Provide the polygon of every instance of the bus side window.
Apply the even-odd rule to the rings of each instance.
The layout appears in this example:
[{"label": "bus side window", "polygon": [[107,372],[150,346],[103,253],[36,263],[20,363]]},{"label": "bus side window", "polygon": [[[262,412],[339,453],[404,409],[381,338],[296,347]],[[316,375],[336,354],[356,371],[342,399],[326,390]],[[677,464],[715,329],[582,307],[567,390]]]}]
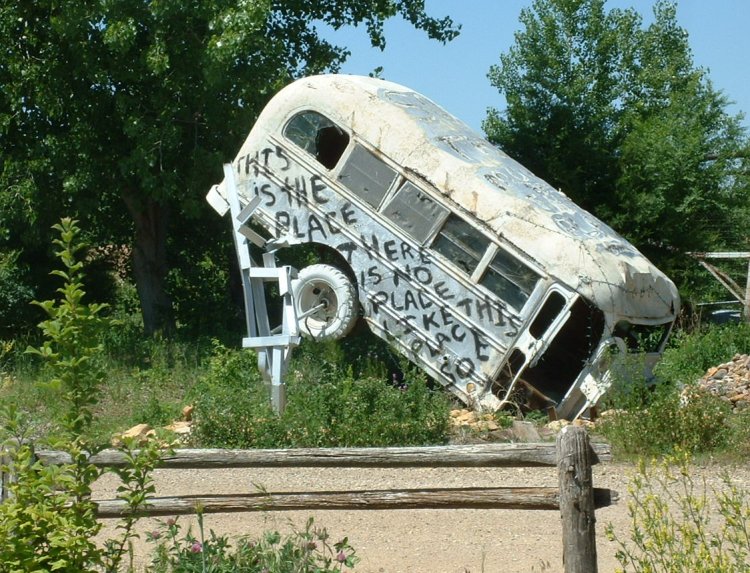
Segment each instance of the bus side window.
[{"label": "bus side window", "polygon": [[397,176],[397,172],[362,146],[356,145],[352,151],[346,163],[342,168],[338,176],[338,180],[357,196],[364,200],[372,207],[377,209],[380,203]]},{"label": "bus side window", "polygon": [[438,234],[433,244],[432,248],[469,275],[474,271],[490,244],[489,239],[458,216],[451,214],[447,219]]},{"label": "bus side window", "polygon": [[383,215],[392,221],[420,243],[424,242],[432,233],[437,224],[441,221],[447,212],[446,208],[436,202],[412,183],[408,181],[400,187],[392,199],[383,210]]},{"label": "bus side window", "polygon": [[314,111],[305,111],[296,115],[289,121],[284,130],[284,136],[313,156],[320,163],[329,170],[334,168],[348,145],[349,139],[348,134],[326,117]]},{"label": "bus side window", "polygon": [[540,278],[538,274],[504,249],[499,248],[497,252],[479,283],[519,311],[524,305],[533,291]]}]

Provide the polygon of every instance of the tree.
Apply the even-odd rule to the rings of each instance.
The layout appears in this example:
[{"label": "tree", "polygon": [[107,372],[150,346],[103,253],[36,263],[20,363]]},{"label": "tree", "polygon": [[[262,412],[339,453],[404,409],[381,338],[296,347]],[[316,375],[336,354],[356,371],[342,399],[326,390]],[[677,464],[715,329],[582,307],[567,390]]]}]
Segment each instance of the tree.
[{"label": "tree", "polygon": [[215,224],[203,219],[205,191],[220,177],[222,161],[235,152],[264,103],[283,85],[300,76],[337,70],[349,52],[322,39],[315,24],[321,22],[335,27],[365,24],[373,45],[384,47],[383,22],[398,14],[438,41],[450,41],[458,32],[450,18],[436,19],[426,15],[423,0],[357,2],[352,0],[198,0],[188,3],[172,0],[116,0],[3,2],[0,8],[0,78],[3,88],[0,98],[0,214],[6,244],[24,244],[27,251],[44,242],[38,228],[48,228],[61,209],[74,211],[84,227],[95,231],[99,242],[121,242],[132,233],[133,269],[147,333],[173,327],[171,299],[165,286],[176,229],[190,228],[190,243],[200,244],[203,230],[215,235]]},{"label": "tree", "polygon": [[725,231],[741,228],[738,221],[746,221],[748,191],[748,140],[738,117],[728,116],[725,96],[713,89],[705,71],[694,66],[686,32],[677,25],[675,5],[661,0],[654,7],[654,22],[644,28],[642,18],[633,9],[605,11],[605,0],[537,0],[520,14],[524,29],[516,34],[514,45],[489,72],[490,83],[506,95],[507,107],[504,114],[492,109],[483,125],[490,139],[570,197],[615,227],[685,287],[694,264],[685,257],[685,252],[731,247],[735,251],[746,238]]}]

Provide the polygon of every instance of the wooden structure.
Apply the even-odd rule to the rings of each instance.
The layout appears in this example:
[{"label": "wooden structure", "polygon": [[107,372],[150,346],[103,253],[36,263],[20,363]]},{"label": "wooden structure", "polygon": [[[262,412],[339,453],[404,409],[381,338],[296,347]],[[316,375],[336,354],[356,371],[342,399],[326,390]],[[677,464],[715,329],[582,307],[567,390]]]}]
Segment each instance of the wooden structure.
[{"label": "wooden structure", "polygon": [[[595,509],[610,505],[618,499],[615,491],[593,488],[591,465],[611,458],[609,447],[603,444],[591,445],[584,428],[569,426],[561,430],[556,443],[460,445],[452,446],[386,448],[338,448],[267,450],[178,450],[162,459],[161,468],[303,467],[558,467],[559,487],[442,488],[364,491],[261,493],[151,498],[143,516],[191,514],[199,504],[205,512],[270,511],[296,510],[441,509],[461,508],[496,509],[560,510],[563,527],[563,560],[566,573],[580,572],[595,573],[597,569],[595,534]],[[91,457],[91,463],[101,467],[121,466],[127,463],[124,454],[114,450],[106,450]],[[118,517],[128,510],[121,500],[101,500],[97,502],[99,517]],[[71,460],[64,452],[36,451],[37,459],[49,464],[62,464]],[[0,477],[0,483],[7,484],[8,475]],[[0,496],[8,494],[6,486]]]},{"label": "wooden structure", "polygon": [[[750,321],[750,252],[690,252],[689,255],[697,259],[700,265],[702,266],[727,289],[734,298],[743,307],[742,314],[745,321]],[[748,266],[746,279],[746,283],[744,289],[726,273],[713,264],[706,261],[706,259],[744,259],[748,261]]]}]

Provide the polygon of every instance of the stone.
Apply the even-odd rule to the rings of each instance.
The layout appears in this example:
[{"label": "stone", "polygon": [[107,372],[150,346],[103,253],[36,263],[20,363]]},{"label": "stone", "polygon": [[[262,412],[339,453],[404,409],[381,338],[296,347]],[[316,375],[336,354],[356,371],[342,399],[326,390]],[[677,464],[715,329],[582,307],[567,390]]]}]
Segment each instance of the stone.
[{"label": "stone", "polygon": [[192,415],[194,410],[194,406],[192,405],[186,405],[182,410],[182,414],[183,420],[187,421],[188,422],[192,421]]},{"label": "stone", "polygon": [[191,422],[187,421],[177,421],[165,427],[165,429],[179,435],[183,435],[190,434],[192,427]]},{"label": "stone", "polygon": [[526,421],[522,421],[514,420],[512,426],[513,433],[517,441],[525,443],[541,441],[541,438],[536,428],[533,423]]},{"label": "stone", "polygon": [[748,389],[750,374],[750,356],[746,354],[736,354],[731,361],[708,369],[705,374],[698,382],[697,387],[686,387],[683,393],[683,400],[687,401],[690,393],[701,390],[709,393],[732,405],[734,411],[744,410],[750,403],[750,393]]},{"label": "stone", "polygon": [[571,424],[568,420],[560,419],[562,420],[557,420],[547,423],[545,427],[551,430],[556,433],[557,433],[564,427]]},{"label": "stone", "polygon": [[113,437],[111,441],[113,446],[119,446],[127,439],[134,439],[137,444],[143,444],[148,441],[149,438],[155,436],[155,432],[151,426],[145,423],[143,424],[139,424]]},{"label": "stone", "polygon": [[493,420],[481,420],[476,423],[476,428],[481,431],[487,431],[491,432],[499,429],[499,425]]}]

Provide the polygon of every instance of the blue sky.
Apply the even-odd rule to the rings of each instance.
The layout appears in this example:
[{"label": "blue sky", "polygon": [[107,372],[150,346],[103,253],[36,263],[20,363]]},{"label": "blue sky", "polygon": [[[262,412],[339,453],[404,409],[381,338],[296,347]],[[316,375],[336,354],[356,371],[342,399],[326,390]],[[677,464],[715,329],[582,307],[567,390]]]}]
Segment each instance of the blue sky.
[{"label": "blue sky", "polygon": [[[342,30],[329,34],[330,39],[350,49],[352,54],[341,72],[366,75],[379,66],[383,67],[383,78],[405,85],[422,93],[479,131],[488,107],[504,108],[504,101],[496,89],[491,86],[486,76],[491,65],[498,63],[500,54],[506,52],[514,41],[514,32],[521,29],[518,19],[521,9],[531,5],[531,0],[426,0],[427,13],[436,17],[449,15],[462,26],[461,36],[445,45],[427,39],[424,33],[416,30],[402,20],[396,19],[386,24],[387,48],[382,52],[370,47],[364,28]],[[744,112],[747,117],[750,112],[750,0],[678,0],[678,22],[688,32],[695,65],[707,69],[714,87],[721,90],[736,103],[727,109],[732,113]],[[648,21],[652,13],[653,0],[608,0],[606,8],[633,7]],[[750,126],[750,119],[746,117],[743,125]]]}]

